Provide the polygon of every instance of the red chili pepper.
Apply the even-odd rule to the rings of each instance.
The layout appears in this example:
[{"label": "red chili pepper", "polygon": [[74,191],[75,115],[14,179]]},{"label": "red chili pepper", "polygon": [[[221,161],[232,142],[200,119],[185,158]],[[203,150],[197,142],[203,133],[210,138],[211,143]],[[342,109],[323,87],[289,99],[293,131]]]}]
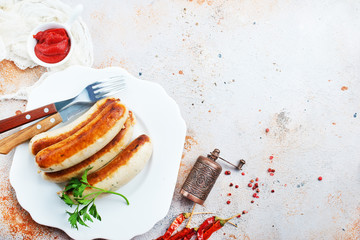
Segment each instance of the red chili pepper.
[{"label": "red chili pepper", "polygon": [[187,217],[185,213],[182,213],[178,215],[175,220],[171,223],[170,227],[169,227],[164,235],[157,238],[156,240],[168,240],[171,236],[174,231],[178,228]]},{"label": "red chili pepper", "polygon": [[204,235],[204,233],[215,221],[215,216],[214,216],[207,218],[200,226],[198,230],[197,231],[197,239],[199,240],[203,240],[204,238],[203,233]]},{"label": "red chili pepper", "polygon": [[190,240],[196,233],[196,231],[193,227],[190,232],[185,236],[183,240]]},{"label": "red chili pepper", "polygon": [[192,230],[195,230],[192,228],[188,228],[186,227],[184,228],[180,231],[178,232],[174,235],[167,240],[178,240],[182,239],[188,235]]},{"label": "red chili pepper", "polygon": [[224,226],[225,223],[223,221],[219,220],[218,220],[213,224],[212,224],[210,228],[208,230],[204,232],[204,238],[202,239],[206,240],[209,239],[212,234],[216,231],[220,229]]}]

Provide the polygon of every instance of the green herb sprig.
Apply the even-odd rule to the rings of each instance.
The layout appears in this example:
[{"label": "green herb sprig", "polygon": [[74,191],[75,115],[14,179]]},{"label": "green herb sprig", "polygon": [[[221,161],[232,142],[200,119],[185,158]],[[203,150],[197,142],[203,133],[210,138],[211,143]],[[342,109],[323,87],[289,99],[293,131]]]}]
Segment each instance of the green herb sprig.
[{"label": "green herb sprig", "polygon": [[[66,211],[69,215],[68,220],[72,228],[78,229],[78,223],[83,226],[90,227],[84,222],[88,221],[93,222],[92,217],[101,221],[101,217],[98,212],[95,204],[95,200],[100,194],[104,193],[108,193],[120,196],[125,200],[127,205],[129,205],[128,199],[123,195],[119,193],[111,191],[106,190],[92,186],[88,183],[87,176],[88,171],[92,168],[90,168],[85,171],[80,179],[76,178],[72,178],[67,184],[65,188],[60,197],[65,203],[71,207],[76,205],[76,209],[72,212]],[[83,196],[83,193],[86,188],[91,188],[99,190]],[[71,192],[74,197],[73,199],[66,193]]]}]

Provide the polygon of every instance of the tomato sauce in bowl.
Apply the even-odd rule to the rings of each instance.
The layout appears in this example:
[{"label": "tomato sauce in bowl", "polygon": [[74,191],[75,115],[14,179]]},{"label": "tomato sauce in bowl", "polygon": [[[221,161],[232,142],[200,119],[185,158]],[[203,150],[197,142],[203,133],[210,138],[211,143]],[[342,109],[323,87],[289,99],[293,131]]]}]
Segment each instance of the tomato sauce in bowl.
[{"label": "tomato sauce in bowl", "polygon": [[44,31],[39,31],[37,34],[32,36],[37,40],[36,46],[35,44],[34,50],[36,57],[40,60],[46,63],[57,63],[61,61],[69,54],[71,46],[71,42],[66,30],[63,28],[51,28],[53,29],[48,29]]}]

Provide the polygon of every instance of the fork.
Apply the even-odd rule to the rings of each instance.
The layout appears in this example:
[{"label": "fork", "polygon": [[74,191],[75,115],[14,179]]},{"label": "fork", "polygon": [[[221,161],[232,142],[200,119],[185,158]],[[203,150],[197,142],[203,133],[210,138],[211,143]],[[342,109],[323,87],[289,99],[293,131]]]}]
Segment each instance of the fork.
[{"label": "fork", "polygon": [[73,104],[78,102],[87,103],[93,103],[103,98],[111,96],[119,92],[125,88],[125,83],[124,79],[120,76],[113,76],[107,78],[96,81],[90,84],[83,89],[79,94],[72,98],[57,102],[48,104],[44,106],[4,119],[0,121],[0,133],[10,130],[14,128],[30,122],[34,121],[38,119],[55,113],[62,109],[67,107]]}]

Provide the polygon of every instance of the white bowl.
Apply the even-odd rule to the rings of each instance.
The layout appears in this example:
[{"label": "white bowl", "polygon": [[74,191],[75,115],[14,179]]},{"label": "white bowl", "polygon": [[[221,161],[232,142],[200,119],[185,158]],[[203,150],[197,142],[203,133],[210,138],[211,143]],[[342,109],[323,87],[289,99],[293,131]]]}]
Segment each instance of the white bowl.
[{"label": "white bowl", "polygon": [[[48,23],[42,24],[32,30],[28,38],[27,43],[27,47],[28,53],[33,61],[37,64],[46,67],[54,67],[59,66],[63,64],[68,61],[70,57],[73,50],[74,44],[73,37],[68,26],[64,24],[53,22]],[[55,28],[63,28],[65,29],[70,40],[70,49],[67,55],[64,59],[59,62],[55,63],[48,63],[44,62],[37,57],[35,53],[35,46],[37,43],[37,41],[33,36],[37,34],[38,32],[43,31],[50,29],[54,29]]]}]

